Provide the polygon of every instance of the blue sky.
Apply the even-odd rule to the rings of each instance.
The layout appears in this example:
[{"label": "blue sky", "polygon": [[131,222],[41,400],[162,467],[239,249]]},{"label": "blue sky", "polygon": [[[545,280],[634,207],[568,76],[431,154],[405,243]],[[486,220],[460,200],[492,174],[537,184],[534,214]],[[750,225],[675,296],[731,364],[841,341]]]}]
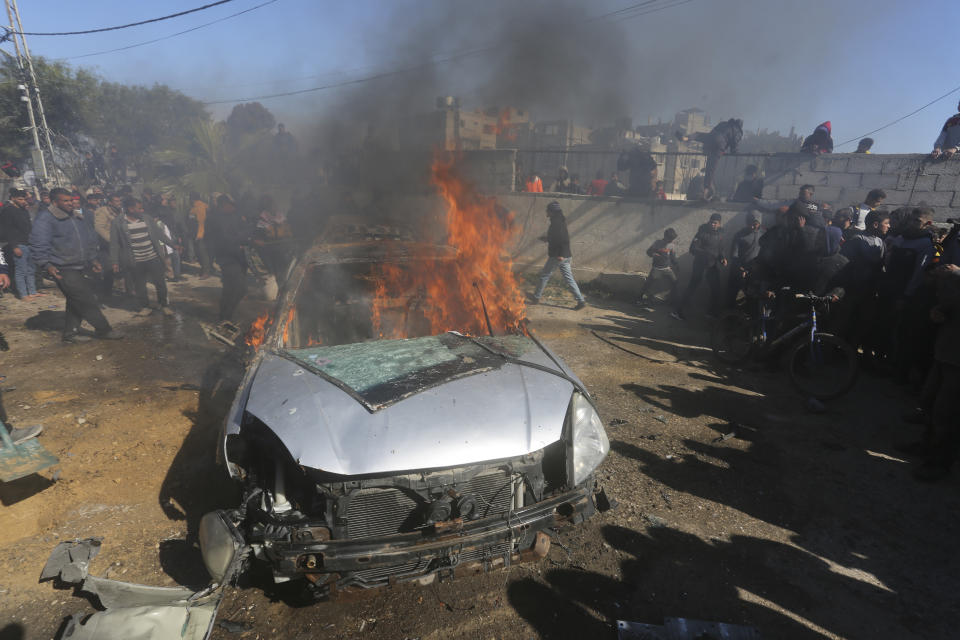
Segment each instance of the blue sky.
[{"label": "blue sky", "polygon": [[[675,111],[695,105],[709,112],[714,119],[743,116],[746,127],[810,132],[821,121],[831,119],[837,143],[888,123],[960,85],[960,77],[943,66],[958,55],[950,33],[960,21],[960,1],[940,0],[906,3],[894,0],[695,0],[608,26],[625,44],[620,54],[627,67],[614,75],[636,123],[671,117]],[[326,0],[282,0],[192,33],[122,52],[82,58],[76,56],[161,37],[258,5],[265,0],[239,0],[186,17],[120,31],[67,37],[29,37],[32,53],[94,68],[103,78],[124,83],[165,83],[202,100],[240,98],[306,88],[408,64],[424,51],[460,51],[498,38],[498,21],[530,22],[531,34],[549,4],[504,3],[483,13],[467,0],[414,0],[333,2]],[[137,1],[19,0],[25,31],[81,30],[141,20],[201,5],[203,0]],[[877,153],[927,152],[944,119],[956,112],[959,92],[875,136]],[[337,105],[338,92],[327,91],[262,102],[292,128],[303,127]],[[429,91],[470,96],[487,71],[484,54],[440,65],[439,78]],[[632,0],[593,0],[580,3],[586,16],[594,16],[635,4]],[[575,46],[577,27],[550,35]],[[431,109],[435,94],[423,94],[423,110]],[[393,95],[386,89],[376,98],[388,106]],[[210,106],[219,118],[229,112],[229,106]],[[549,78],[555,72],[547,66],[538,76]],[[558,69],[555,78],[562,83],[566,70]],[[603,77],[603,68],[586,72]],[[657,0],[656,7],[678,0]]]}]

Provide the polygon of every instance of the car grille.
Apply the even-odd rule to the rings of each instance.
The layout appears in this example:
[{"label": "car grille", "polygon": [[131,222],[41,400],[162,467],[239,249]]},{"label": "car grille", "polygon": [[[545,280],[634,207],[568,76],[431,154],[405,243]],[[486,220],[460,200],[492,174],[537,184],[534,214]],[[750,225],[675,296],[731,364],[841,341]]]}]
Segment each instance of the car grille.
[{"label": "car grille", "polygon": [[[347,538],[354,539],[387,535],[412,531],[423,524],[424,500],[412,492],[406,492],[396,488],[369,488],[354,491],[351,495],[347,515]],[[508,511],[511,505],[513,484],[508,473],[501,470],[494,470],[477,475],[465,483],[449,486],[462,494],[471,494],[477,497],[478,517],[485,517]]]},{"label": "car grille", "polygon": [[[350,576],[351,584],[364,588],[371,588],[388,583],[391,578],[401,581],[408,580],[419,577],[427,573],[432,569],[436,569],[436,565],[432,566],[433,558],[427,556],[410,563],[353,572]],[[466,564],[474,562],[481,562],[508,555],[512,552],[513,546],[511,542],[507,541],[490,545],[486,547],[468,550],[460,554],[458,564]]]}]

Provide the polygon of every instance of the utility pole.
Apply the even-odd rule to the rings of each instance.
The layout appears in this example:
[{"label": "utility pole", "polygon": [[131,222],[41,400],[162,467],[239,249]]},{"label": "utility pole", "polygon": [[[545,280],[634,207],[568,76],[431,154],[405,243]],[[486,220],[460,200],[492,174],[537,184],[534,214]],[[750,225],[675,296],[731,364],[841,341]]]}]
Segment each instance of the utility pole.
[{"label": "utility pole", "polygon": [[[57,186],[61,186],[59,171],[56,168],[53,146],[40,94],[39,87],[26,39],[22,34],[23,28],[16,0],[4,0],[10,24],[10,31],[14,32],[14,43],[18,64],[27,88],[26,99],[37,158],[34,158],[35,169],[39,169],[43,180],[48,181],[47,160],[44,156],[44,150],[40,142],[36,120],[32,106],[36,105],[47,151],[49,155],[49,161],[54,170],[53,178]],[[16,21],[14,26],[14,17]]]}]

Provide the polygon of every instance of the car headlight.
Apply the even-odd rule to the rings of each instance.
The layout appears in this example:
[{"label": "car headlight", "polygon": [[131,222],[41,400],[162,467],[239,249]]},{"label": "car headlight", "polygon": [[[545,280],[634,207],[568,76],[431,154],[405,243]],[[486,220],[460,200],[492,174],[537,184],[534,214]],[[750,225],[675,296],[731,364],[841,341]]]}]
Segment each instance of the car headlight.
[{"label": "car headlight", "polygon": [[206,514],[201,518],[198,537],[204,563],[212,579],[221,585],[227,577],[227,573],[244,544],[243,538],[227,515],[222,511],[215,511]]},{"label": "car headlight", "polygon": [[590,402],[580,392],[574,392],[571,404],[571,420],[570,451],[568,457],[568,476],[574,486],[578,485],[584,482],[605,457],[609,450],[609,441],[600,418]]}]

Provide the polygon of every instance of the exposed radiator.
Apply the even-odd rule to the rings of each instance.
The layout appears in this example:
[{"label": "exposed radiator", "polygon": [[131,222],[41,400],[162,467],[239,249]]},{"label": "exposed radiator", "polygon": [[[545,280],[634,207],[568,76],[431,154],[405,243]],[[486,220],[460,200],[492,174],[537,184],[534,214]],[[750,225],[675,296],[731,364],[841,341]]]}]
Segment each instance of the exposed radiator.
[{"label": "exposed radiator", "polygon": [[[369,488],[356,490],[351,494],[347,516],[348,538],[353,539],[387,535],[411,531],[424,524],[426,501],[413,493],[394,488]],[[509,474],[501,470],[492,470],[479,474],[467,482],[447,487],[461,494],[471,494],[477,497],[477,516],[481,518],[509,511],[513,497],[514,482]]]}]

